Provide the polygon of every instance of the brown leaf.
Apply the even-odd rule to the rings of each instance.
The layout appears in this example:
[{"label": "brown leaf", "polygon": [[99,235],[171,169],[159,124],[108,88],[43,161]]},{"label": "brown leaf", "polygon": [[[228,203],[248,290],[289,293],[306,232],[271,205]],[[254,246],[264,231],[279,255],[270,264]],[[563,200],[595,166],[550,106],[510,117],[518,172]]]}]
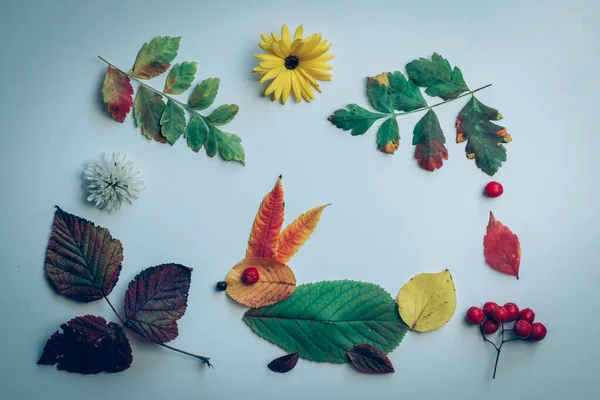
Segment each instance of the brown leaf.
[{"label": "brown leaf", "polygon": [[279,373],[285,373],[291,371],[296,365],[298,361],[299,356],[298,351],[275,359],[268,364],[268,367],[271,371]]},{"label": "brown leaf", "polygon": [[395,372],[392,364],[388,357],[378,348],[369,344],[359,344],[348,350],[347,354],[354,366],[361,372],[375,374],[386,374]]}]

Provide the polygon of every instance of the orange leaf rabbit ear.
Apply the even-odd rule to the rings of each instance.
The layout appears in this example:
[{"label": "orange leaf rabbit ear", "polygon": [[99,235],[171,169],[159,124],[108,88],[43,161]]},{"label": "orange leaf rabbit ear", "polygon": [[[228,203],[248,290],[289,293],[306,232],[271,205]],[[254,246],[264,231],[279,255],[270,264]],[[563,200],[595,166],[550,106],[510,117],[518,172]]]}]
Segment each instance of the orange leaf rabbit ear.
[{"label": "orange leaf rabbit ear", "polygon": [[254,222],[248,243],[248,247],[246,253],[246,258],[256,257],[275,258],[276,248],[284,217],[284,193],[282,185],[282,178],[280,175],[273,189],[264,197]]},{"label": "orange leaf rabbit ear", "polygon": [[287,263],[292,257],[309,238],[316,227],[321,217],[322,212],[329,205],[321,205],[323,206],[316,207],[306,212],[297,218],[285,228],[279,237],[277,245],[277,251],[276,260],[283,263]]},{"label": "orange leaf rabbit ear", "polygon": [[519,279],[519,273],[521,253],[520,243],[518,237],[507,227],[497,220],[491,212],[484,241],[484,252],[486,263],[496,270],[507,274],[515,276]]}]

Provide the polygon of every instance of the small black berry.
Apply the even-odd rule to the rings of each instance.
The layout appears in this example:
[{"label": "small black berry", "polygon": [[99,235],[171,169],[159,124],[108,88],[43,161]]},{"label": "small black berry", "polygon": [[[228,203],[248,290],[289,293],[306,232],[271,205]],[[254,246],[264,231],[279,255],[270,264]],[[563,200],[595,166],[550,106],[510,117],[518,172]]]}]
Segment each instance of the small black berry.
[{"label": "small black berry", "polygon": [[227,283],[225,281],[221,281],[217,283],[216,288],[219,291],[223,291],[227,289]]}]

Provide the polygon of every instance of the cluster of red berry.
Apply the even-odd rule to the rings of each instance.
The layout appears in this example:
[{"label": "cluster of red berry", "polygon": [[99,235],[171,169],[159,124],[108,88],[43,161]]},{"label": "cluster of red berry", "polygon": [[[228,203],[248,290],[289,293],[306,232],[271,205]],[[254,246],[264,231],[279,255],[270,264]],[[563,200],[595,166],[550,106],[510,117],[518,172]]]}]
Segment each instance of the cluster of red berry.
[{"label": "cluster of red berry", "polygon": [[481,325],[482,332],[488,335],[496,333],[500,327],[500,324],[516,321],[513,327],[513,332],[518,338],[525,339],[529,339],[533,341],[539,341],[545,338],[547,331],[546,327],[540,322],[534,322],[535,314],[529,307],[522,310],[514,303],[509,302],[503,306],[499,306],[494,302],[487,302],[482,309],[475,306],[469,308],[466,314],[468,321],[475,325]]}]

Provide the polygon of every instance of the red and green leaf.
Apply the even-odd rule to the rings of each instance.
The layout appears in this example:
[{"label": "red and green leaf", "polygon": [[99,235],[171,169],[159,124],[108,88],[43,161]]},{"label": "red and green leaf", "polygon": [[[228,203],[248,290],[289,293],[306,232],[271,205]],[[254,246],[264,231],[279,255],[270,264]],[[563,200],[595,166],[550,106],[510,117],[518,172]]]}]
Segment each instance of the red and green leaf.
[{"label": "red and green leaf", "polygon": [[484,239],[484,252],[486,263],[496,270],[503,273],[515,276],[519,280],[519,274],[521,254],[521,249],[518,237],[507,227],[495,219],[494,215],[490,212],[489,221]]},{"label": "red and green leaf", "polygon": [[107,322],[104,318],[91,315],[74,318],[61,326],[62,332],[56,331],[47,342],[37,364],[43,365],[51,365],[58,364],[57,369],[69,372],[84,374],[96,374],[102,372],[120,372],[129,368],[133,360],[132,351],[128,340],[121,326],[112,322]]},{"label": "red and green leaf", "polygon": [[89,302],[101,299],[112,291],[118,279],[121,269],[121,263],[123,259],[123,250],[121,242],[112,237],[108,229],[97,226],[91,222],[68,213],[57,207],[52,227],[52,231],[46,252],[45,267],[46,276],[54,288],[59,294],[79,302]]},{"label": "red and green leaf", "polygon": [[279,236],[276,248],[276,260],[282,263],[287,263],[300,248],[310,237],[313,232],[316,228],[321,217],[323,210],[329,205],[324,205],[314,208],[304,213],[298,217],[283,230]]},{"label": "red and green leaf", "polygon": [[211,106],[214,102],[216,98],[218,91],[220,80],[219,78],[208,78],[197,84],[189,98],[188,103],[192,108],[202,110],[207,108]]},{"label": "red and green leaf", "polygon": [[392,116],[382,123],[377,133],[377,144],[380,151],[385,153],[392,154],[398,149],[400,140],[399,127],[397,122],[396,117]]},{"label": "red and green leaf", "polygon": [[394,373],[395,371],[391,362],[385,353],[375,346],[368,344],[359,344],[348,350],[347,354],[353,365],[361,372],[375,374],[383,374]]},{"label": "red and green leaf", "polygon": [[246,258],[254,257],[275,258],[277,245],[284,218],[284,193],[280,176],[271,192],[264,197],[254,222],[250,236],[246,253]]},{"label": "red and green leaf", "polygon": [[268,367],[271,371],[279,373],[285,373],[291,371],[296,365],[298,361],[299,357],[299,353],[295,352],[297,353],[292,353],[275,359],[268,364]]},{"label": "red and green leaf", "polygon": [[159,142],[164,143],[168,142],[162,134],[160,122],[163,113],[166,107],[161,95],[153,92],[143,86],[140,86],[134,104],[134,114],[138,128],[141,127],[143,134],[149,139],[153,139]]},{"label": "red and green leaf", "polygon": [[191,87],[191,84],[194,80],[197,69],[197,62],[182,62],[184,63],[174,65],[170,71],[165,82],[164,93],[175,94],[181,94]]},{"label": "red and green leaf", "polygon": [[161,37],[159,36],[144,44],[138,53],[131,73],[137,77],[143,79],[149,79],[157,76],[168,70],[170,64],[176,57],[181,37]]},{"label": "red and green leaf", "polygon": [[457,67],[452,68],[447,60],[439,54],[434,53],[430,60],[423,58],[416,59],[406,65],[406,70],[410,79],[419,86],[426,88],[425,92],[430,96],[435,97],[440,97],[445,100],[452,99],[469,90],[463,78],[461,70]]},{"label": "red and green leaf", "polygon": [[123,123],[133,104],[133,95],[134,91],[130,81],[129,77],[113,67],[108,66],[102,88],[103,100],[108,105],[108,110],[114,119],[122,123]]},{"label": "red and green leaf", "polygon": [[442,167],[443,161],[448,159],[448,151],[444,145],[446,140],[437,117],[433,110],[429,110],[416,125],[413,132],[413,145],[416,145],[415,152],[415,158],[418,162],[420,167],[426,170],[431,171]]},{"label": "red and green leaf", "polygon": [[169,99],[160,119],[161,131],[162,134],[166,139],[169,144],[173,145],[185,131],[186,121],[184,110],[173,101]]},{"label": "red and green leaf", "polygon": [[152,342],[159,343],[169,342],[178,336],[178,330],[177,321],[184,315],[187,305],[187,300],[191,278],[191,269],[180,264],[165,264],[148,268],[139,273],[130,283],[126,293],[124,306],[126,319],[126,326],[130,328]]}]

